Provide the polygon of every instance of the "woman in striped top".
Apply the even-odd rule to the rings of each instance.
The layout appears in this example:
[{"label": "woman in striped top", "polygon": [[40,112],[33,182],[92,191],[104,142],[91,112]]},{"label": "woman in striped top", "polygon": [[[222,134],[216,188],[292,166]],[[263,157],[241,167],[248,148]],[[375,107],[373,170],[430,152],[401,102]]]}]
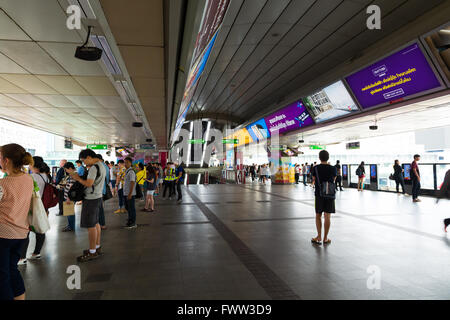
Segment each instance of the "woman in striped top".
[{"label": "woman in striped top", "polygon": [[0,180],[0,300],[25,300],[25,289],[23,280],[17,266],[21,253],[21,249],[27,237],[29,228],[28,217],[34,186],[33,180],[24,170],[24,166],[33,164],[32,156],[22,147],[16,144],[10,144],[0,147],[0,165],[7,174],[6,177]]}]

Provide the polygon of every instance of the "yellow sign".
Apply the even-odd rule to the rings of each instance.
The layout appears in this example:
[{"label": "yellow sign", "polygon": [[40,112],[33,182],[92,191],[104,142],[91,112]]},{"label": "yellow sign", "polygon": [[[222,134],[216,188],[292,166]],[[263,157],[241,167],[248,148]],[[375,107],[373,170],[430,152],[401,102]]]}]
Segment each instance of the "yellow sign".
[{"label": "yellow sign", "polygon": [[234,147],[240,147],[238,146],[249,144],[253,142],[253,140],[246,128],[243,128],[224,138],[225,140],[232,139],[237,140],[238,144],[234,144]]}]

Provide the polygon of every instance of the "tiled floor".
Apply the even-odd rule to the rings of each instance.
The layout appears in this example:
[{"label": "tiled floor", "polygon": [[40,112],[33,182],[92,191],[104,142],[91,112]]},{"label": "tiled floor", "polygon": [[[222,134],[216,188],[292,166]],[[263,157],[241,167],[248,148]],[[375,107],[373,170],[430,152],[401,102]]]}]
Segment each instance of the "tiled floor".
[{"label": "tiled floor", "polygon": [[[127,216],[112,214],[118,204],[115,198],[106,203],[108,229],[102,235],[103,256],[96,260],[79,265],[81,272],[81,290],[69,290],[66,285],[70,275],[66,272],[69,265],[77,265],[76,258],[88,246],[86,230],[78,230],[74,233],[61,233],[67,218],[51,214],[52,229],[48,232],[40,261],[29,261],[27,266],[19,266],[27,286],[27,299],[308,299],[450,299],[450,237],[443,232],[442,219],[450,215],[450,201],[444,200],[436,204],[435,199],[422,197],[422,203],[412,203],[411,198],[390,193],[366,191],[359,193],[352,188],[338,194],[336,202],[337,214],[333,216],[330,237],[333,242],[327,246],[313,246],[309,240],[315,235],[314,198],[312,188],[301,185],[281,186],[260,185],[256,183],[243,186],[231,185],[189,186],[189,192],[184,188],[184,205],[178,205],[173,201],[158,199],[155,214],[138,212],[138,228],[134,230],[122,229]],[[380,272],[380,289],[368,290],[369,266]],[[29,251],[35,245],[32,239]],[[144,205],[139,202],[138,211]]]}]

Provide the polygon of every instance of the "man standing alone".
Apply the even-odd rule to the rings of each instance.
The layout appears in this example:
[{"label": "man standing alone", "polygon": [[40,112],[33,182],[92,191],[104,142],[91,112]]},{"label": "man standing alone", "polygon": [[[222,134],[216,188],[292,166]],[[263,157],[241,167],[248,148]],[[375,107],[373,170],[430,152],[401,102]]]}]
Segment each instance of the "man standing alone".
[{"label": "man standing alone", "polygon": [[413,202],[421,202],[420,198],[419,200],[418,198],[421,186],[420,183],[421,179],[420,178],[420,173],[418,165],[418,163],[416,162],[420,161],[420,155],[416,154],[415,156],[414,154],[414,160],[411,165],[411,174],[410,174],[412,181],[412,198]]},{"label": "man standing alone", "polygon": [[129,156],[125,160],[125,166],[126,170],[125,174],[123,190],[123,194],[125,199],[125,207],[128,212],[128,221],[125,227],[127,229],[132,229],[137,227],[136,222],[135,195],[136,197],[136,174],[132,167],[132,160]]},{"label": "man standing alone", "polygon": [[336,165],[335,165],[337,177],[336,178],[336,191],[338,191],[338,184],[341,192],[342,190],[343,192],[342,184],[342,180],[341,167],[340,162],[341,161],[337,160]]}]

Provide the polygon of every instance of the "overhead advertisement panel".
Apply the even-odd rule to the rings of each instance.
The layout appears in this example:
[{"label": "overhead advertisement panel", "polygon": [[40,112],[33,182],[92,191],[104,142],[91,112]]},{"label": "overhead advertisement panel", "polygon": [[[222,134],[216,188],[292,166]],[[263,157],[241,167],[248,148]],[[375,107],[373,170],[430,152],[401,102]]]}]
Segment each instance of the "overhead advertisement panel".
[{"label": "overhead advertisement panel", "polygon": [[395,53],[349,76],[345,79],[363,109],[367,108],[395,103],[414,96],[421,95],[440,89],[442,85],[427,60],[418,44],[414,43]]},{"label": "overhead advertisement panel", "polygon": [[182,101],[179,111],[176,126],[171,139],[172,143],[177,138],[191,105],[191,101],[201,75],[204,69],[214,44],[219,29],[221,25],[230,2],[230,0],[208,0],[204,12],[200,29],[197,38],[192,58],[188,76]]},{"label": "overhead advertisement panel", "polygon": [[246,128],[249,133],[254,141],[261,141],[266,139],[270,137],[270,133],[266,125],[264,118],[263,118],[247,126]]},{"label": "overhead advertisement panel", "polygon": [[348,115],[359,110],[356,104],[345,87],[342,81],[339,81],[304,98],[303,101],[309,112],[313,117],[315,122],[319,123],[337,118]]},{"label": "overhead advertisement panel", "polygon": [[278,131],[278,134],[280,134],[299,129],[308,126],[315,124],[310,115],[307,111],[301,100],[299,100],[276,112],[269,116],[264,118],[267,127],[271,135]]},{"label": "overhead advertisement panel", "polygon": [[[246,128],[243,128],[239,130],[228,136],[223,139],[228,140],[234,140],[234,147],[238,147],[247,144],[254,142],[253,138],[252,137],[249,133]],[[228,150],[230,146],[233,147],[233,145],[231,145],[227,144],[227,148]]]}]

